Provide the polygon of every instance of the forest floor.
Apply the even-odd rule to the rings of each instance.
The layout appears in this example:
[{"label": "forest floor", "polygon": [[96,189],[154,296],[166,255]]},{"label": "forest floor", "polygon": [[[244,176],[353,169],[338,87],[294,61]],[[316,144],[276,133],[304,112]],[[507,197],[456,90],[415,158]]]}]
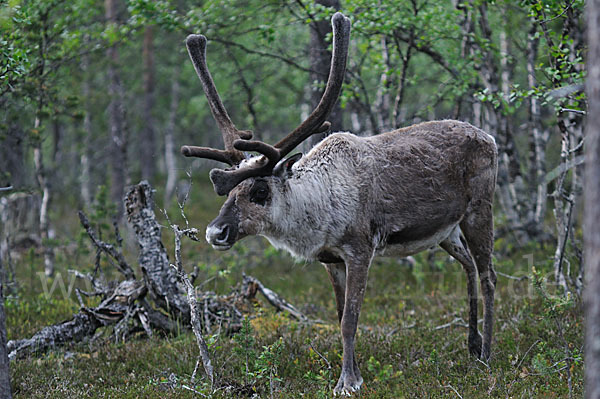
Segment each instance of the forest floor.
[{"label": "forest floor", "polygon": [[[533,273],[543,277],[550,272],[552,248],[541,249],[534,243],[529,250],[512,250],[505,240],[496,240],[495,264],[498,275],[494,344],[489,365],[472,358],[467,351],[467,309],[466,278],[459,264],[439,249],[414,256],[414,262],[383,258],[376,260],[371,269],[357,337],[357,359],[365,382],[357,398],[556,398],[583,397],[583,325],[581,303],[576,299],[563,300],[546,280],[540,279],[541,285],[533,284]],[[285,254],[275,250],[262,238],[246,239],[225,254],[214,251],[206,244],[185,242],[183,257],[187,268],[198,264],[201,272],[195,284],[225,295],[244,273],[254,276],[317,322],[302,323],[275,311],[267,304],[256,308],[243,331],[230,337],[215,331],[207,337],[217,376],[213,394],[201,369],[194,383],[191,379],[198,353],[193,334],[182,326],[181,335],[167,337],[136,335],[125,342],[115,342],[109,331],[90,343],[70,345],[42,355],[10,362],[15,398],[140,398],[190,397],[330,398],[340,372],[342,348],[333,295],[325,270],[318,263],[298,263]],[[74,207],[64,206],[62,226],[57,226],[57,275],[52,279],[43,278],[41,255],[32,250],[15,261],[17,288],[6,302],[8,339],[26,338],[43,326],[68,319],[80,307],[72,286],[79,286],[67,269],[92,270],[93,254],[81,236]],[[205,182],[192,189],[192,197],[186,211],[191,224],[203,230],[212,215],[216,215],[220,201]],[[136,248],[126,243],[124,251],[135,265]],[[163,241],[172,254],[171,234],[165,228]],[[170,207],[170,215],[179,214],[176,205]],[[506,276],[527,276],[518,280]]]}]

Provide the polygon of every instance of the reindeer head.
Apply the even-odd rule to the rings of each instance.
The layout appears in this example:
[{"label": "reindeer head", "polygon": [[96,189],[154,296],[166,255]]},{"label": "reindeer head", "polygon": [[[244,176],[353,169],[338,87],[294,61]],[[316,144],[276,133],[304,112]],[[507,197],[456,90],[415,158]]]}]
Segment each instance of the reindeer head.
[{"label": "reindeer head", "polygon": [[[227,250],[237,241],[247,235],[262,233],[266,225],[272,222],[273,207],[278,201],[279,187],[286,178],[292,165],[300,156],[295,156],[282,160],[288,154],[311,135],[327,131],[331,125],[326,120],[340,94],[344,77],[349,43],[350,27],[350,20],[340,13],[336,13],[332,18],[333,34],[333,53],[327,85],[319,104],[303,123],[273,146],[261,141],[253,140],[251,131],[237,129],[229,117],[219,96],[206,64],[206,38],[201,35],[189,35],[186,41],[188,52],[200,79],[212,113],[223,136],[225,150],[192,146],[182,146],[181,151],[184,156],[212,159],[229,164],[231,168],[211,170],[210,177],[217,195],[229,195],[217,218],[208,226],[206,234],[207,241],[212,244],[215,249]],[[247,157],[243,152],[255,152],[262,155]]]}]

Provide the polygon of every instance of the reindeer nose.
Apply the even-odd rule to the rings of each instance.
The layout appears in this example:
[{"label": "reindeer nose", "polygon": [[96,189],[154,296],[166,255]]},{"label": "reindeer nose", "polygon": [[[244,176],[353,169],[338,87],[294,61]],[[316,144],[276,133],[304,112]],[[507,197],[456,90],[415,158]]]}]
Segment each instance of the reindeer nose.
[{"label": "reindeer nose", "polygon": [[218,242],[226,242],[229,234],[229,228],[228,226],[224,226],[219,234],[217,235],[216,240]]},{"label": "reindeer nose", "polygon": [[221,247],[230,247],[231,243],[229,242],[230,236],[230,229],[228,225],[214,226],[216,225],[208,225],[206,232],[206,239],[211,245]]}]

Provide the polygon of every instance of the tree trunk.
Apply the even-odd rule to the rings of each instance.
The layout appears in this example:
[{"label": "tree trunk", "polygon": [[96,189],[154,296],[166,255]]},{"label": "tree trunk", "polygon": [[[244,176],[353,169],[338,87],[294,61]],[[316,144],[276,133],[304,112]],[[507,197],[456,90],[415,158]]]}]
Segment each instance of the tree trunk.
[{"label": "tree trunk", "polygon": [[[34,149],[34,161],[36,177],[42,193],[39,224],[40,232],[40,239],[44,254],[44,270],[46,276],[52,276],[54,272],[54,255],[52,246],[48,242],[49,238],[49,219],[48,215],[51,197],[50,196],[50,185],[48,180],[47,171],[43,161],[43,157],[41,145],[41,138],[37,139]],[[39,130],[41,125],[39,116],[35,116],[34,129]]]},{"label": "tree trunk", "polygon": [[[540,105],[538,99],[534,96],[529,96],[529,117],[530,129],[532,133],[530,136],[531,144],[531,148],[530,171],[531,169],[530,181],[533,186],[536,200],[534,210],[534,218],[535,224],[541,231],[543,228],[544,217],[546,212],[547,194],[547,186],[543,181],[545,173],[545,148],[548,137],[548,133],[543,131],[540,114]],[[536,85],[535,64],[537,58],[539,43],[539,39],[536,35],[537,29],[537,25],[533,22],[529,35],[527,57],[528,84],[530,89],[534,89]]]},{"label": "tree trunk", "polygon": [[[526,232],[523,228],[522,204],[527,201],[522,194],[522,178],[520,174],[519,158],[508,119],[501,108],[497,109],[489,102],[484,105],[484,122],[482,128],[496,138],[498,146],[498,194],[499,202],[506,216],[508,228],[512,231],[518,244],[523,246],[528,240]],[[481,80],[488,91],[495,94],[501,92],[501,73],[493,57],[492,53],[480,47],[482,58],[479,73]],[[487,3],[483,3],[478,6],[479,14],[478,22],[480,27],[482,36],[492,42],[492,32],[489,25],[487,14]]]},{"label": "tree trunk", "polygon": [[90,94],[91,96],[90,81],[91,77],[88,70],[89,68],[89,56],[85,53],[82,57],[82,67],[84,75],[83,80],[83,85],[82,89],[84,100],[85,113],[83,123],[83,139],[81,145],[81,151],[80,160],[81,164],[80,187],[80,191],[81,199],[86,207],[90,206],[92,202],[91,186],[90,177],[91,179],[90,166],[91,142],[92,138],[91,109]]},{"label": "tree trunk", "polygon": [[390,53],[388,43],[386,37],[382,37],[380,41],[382,48],[382,54],[381,54],[385,67],[379,79],[380,82],[376,93],[374,106],[377,111],[377,119],[378,125],[382,127],[385,130],[389,130],[394,127],[394,123],[390,123],[389,119],[390,115],[390,89],[391,81],[389,77],[390,73]]},{"label": "tree trunk", "polygon": [[587,69],[588,73],[586,87],[588,103],[586,136],[585,197],[585,222],[584,229],[585,251],[585,271],[586,285],[584,298],[586,327],[585,342],[585,399],[600,399],[600,226],[598,222],[600,218],[600,40],[600,0],[588,0],[587,5],[587,24],[588,52]]},{"label": "tree trunk", "polygon": [[[473,0],[464,1],[460,0],[452,0],[453,7],[462,13],[459,23],[462,38],[460,47],[461,51],[461,58],[466,59],[471,59],[473,55],[472,32],[474,31],[473,8]],[[471,90],[457,99],[454,109],[454,118],[464,120],[476,126],[482,126],[481,115],[481,104],[475,101],[471,101],[472,106],[461,110],[465,98],[472,98],[473,94]]]},{"label": "tree trunk", "polygon": [[174,151],[175,151],[174,138],[176,124],[178,103],[179,101],[179,67],[176,66],[173,73],[171,91],[171,103],[168,124],[165,133],[165,162],[167,174],[167,178],[165,190],[164,204],[164,208],[167,209],[167,205],[173,195],[175,189],[177,176],[177,164]]},{"label": "tree trunk", "polygon": [[11,393],[9,363],[7,348],[6,320],[4,306],[3,287],[4,277],[2,253],[0,253],[0,399],[11,399]]},{"label": "tree trunk", "polygon": [[[310,80],[312,84],[311,89],[311,110],[317,106],[322,96],[324,86],[329,74],[330,65],[332,53],[328,50],[328,44],[325,39],[328,33],[332,33],[331,23],[328,19],[311,22],[310,58],[311,64],[311,69]],[[342,130],[342,115],[341,108],[338,101],[334,106],[328,119],[331,123],[331,131],[334,132]],[[315,0],[316,3],[337,10],[341,9],[339,0]],[[327,133],[318,134],[311,136],[310,143],[312,147],[327,135]],[[313,84],[318,81],[317,87]]]},{"label": "tree trunk", "polygon": [[[21,189],[25,183],[26,179],[26,170],[24,162],[24,155],[23,146],[25,139],[23,132],[19,126],[10,124],[6,130],[6,135],[0,135],[0,188],[5,187],[12,187],[15,189]],[[4,104],[0,104],[0,107],[4,107]]]},{"label": "tree trunk", "polygon": [[409,45],[404,54],[401,53],[399,48],[398,50],[402,58],[402,68],[399,82],[396,94],[394,101],[394,109],[392,117],[392,128],[397,128],[401,127],[404,121],[406,112],[406,107],[401,107],[404,99],[404,94],[406,90],[407,78],[407,74],[412,53],[413,48],[412,41]]},{"label": "tree trunk", "polygon": [[155,164],[156,150],[153,111],[155,101],[154,62],[153,35],[153,26],[147,26],[144,33],[142,60],[143,58],[143,89],[144,93],[143,110],[143,125],[140,139],[141,143],[141,151],[140,158],[142,178],[147,180],[152,181],[155,175]]},{"label": "tree trunk", "polygon": [[[565,274],[562,267],[564,258],[566,245],[568,238],[568,234],[571,227],[573,206],[574,198],[572,189],[570,192],[564,187],[567,185],[567,175],[569,171],[566,166],[569,161],[570,147],[570,133],[562,124],[561,155],[560,153],[561,164],[566,165],[556,182],[556,187],[553,193],[551,194],[554,200],[554,206],[553,213],[555,218],[555,222],[557,237],[557,243],[555,251],[553,264],[556,283],[561,286],[565,295],[569,292],[567,281],[569,274]],[[573,173],[572,178],[572,187],[577,184],[575,175]]]},{"label": "tree trunk", "polygon": [[[116,205],[118,209],[118,217],[120,218],[123,213],[123,199],[127,176],[127,138],[125,124],[125,112],[122,95],[122,88],[118,70],[119,60],[117,47],[114,45],[107,49],[108,67],[108,80],[110,101],[109,110],[109,124],[111,143],[110,149],[111,157],[111,172],[112,176],[111,193],[111,199]],[[117,24],[117,0],[105,0],[105,15],[108,24]]]}]

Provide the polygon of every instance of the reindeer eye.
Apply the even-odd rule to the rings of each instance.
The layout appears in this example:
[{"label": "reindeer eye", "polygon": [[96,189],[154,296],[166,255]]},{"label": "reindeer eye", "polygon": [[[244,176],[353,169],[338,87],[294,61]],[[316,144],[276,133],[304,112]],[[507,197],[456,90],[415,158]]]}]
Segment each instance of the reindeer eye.
[{"label": "reindeer eye", "polygon": [[262,205],[264,205],[269,196],[269,189],[267,183],[263,181],[258,181],[252,188],[250,197],[250,201]]}]

